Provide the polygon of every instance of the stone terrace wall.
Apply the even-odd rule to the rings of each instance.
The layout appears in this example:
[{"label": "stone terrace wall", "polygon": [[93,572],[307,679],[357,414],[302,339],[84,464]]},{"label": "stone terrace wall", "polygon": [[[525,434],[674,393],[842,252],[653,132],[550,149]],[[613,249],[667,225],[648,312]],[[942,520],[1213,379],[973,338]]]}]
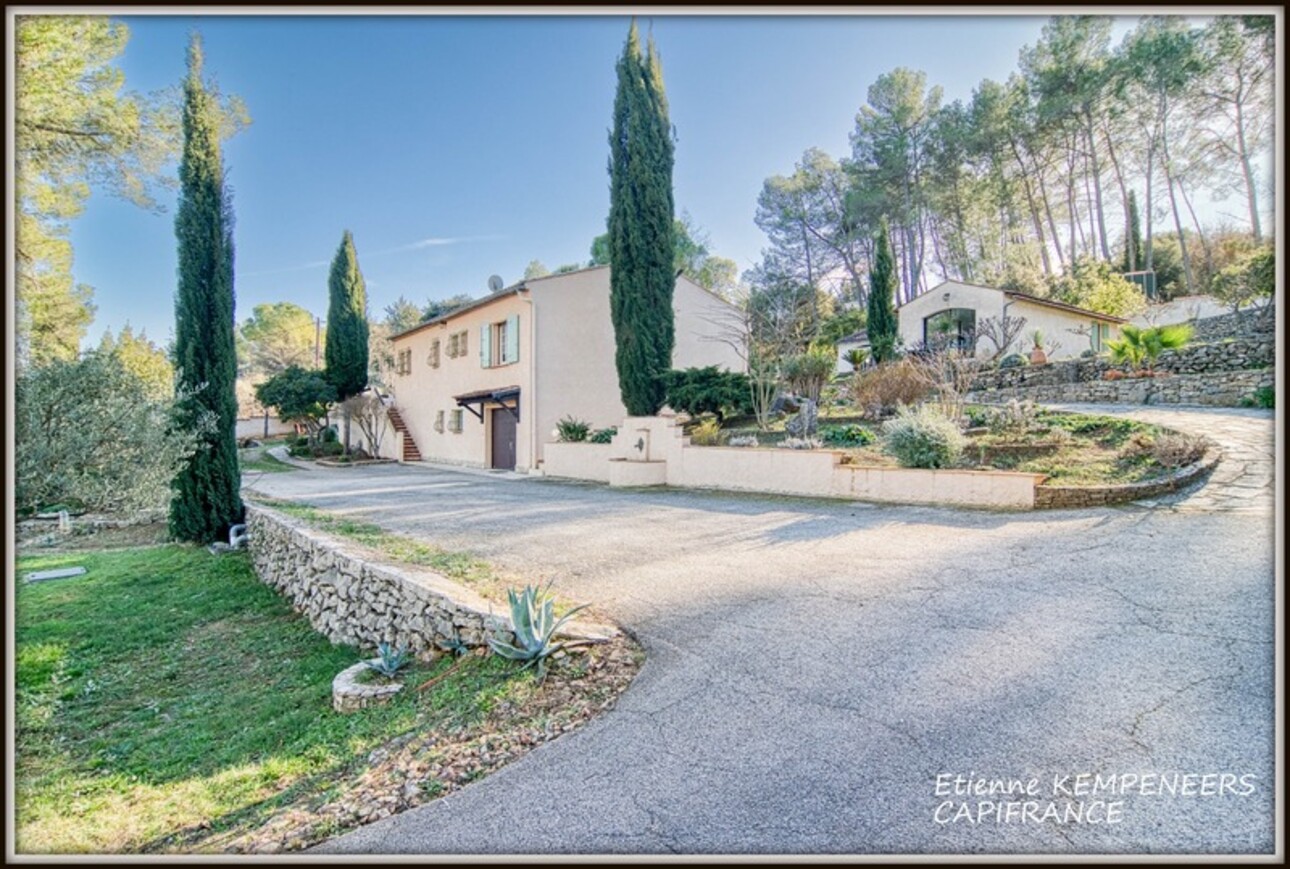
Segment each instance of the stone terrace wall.
[{"label": "stone terrace wall", "polygon": [[424,658],[436,650],[436,643],[456,637],[469,646],[485,645],[488,635],[513,642],[509,618],[490,613],[490,605],[475,593],[433,572],[376,563],[355,547],[346,548],[335,538],[311,529],[273,510],[247,503],[247,518],[250,555],[260,579],[284,594],[318,631],[334,643],[372,647],[383,641],[405,647]]},{"label": "stone terrace wall", "polygon": [[[1162,352],[1154,366],[1156,370],[1180,375],[1213,374],[1269,369],[1275,365],[1275,337],[1270,333],[1258,337],[1235,339],[1228,343],[1193,344],[1179,351],[1169,350]],[[1042,365],[995,369],[984,372],[974,380],[975,391],[1083,383],[1102,381],[1109,370],[1127,371],[1127,366],[1114,364],[1103,358],[1070,360]]]},{"label": "stone terrace wall", "polygon": [[1192,323],[1195,330],[1193,340],[1197,342],[1212,342],[1233,339],[1271,337],[1275,332],[1275,305],[1259,311],[1245,311],[1239,314],[1231,313],[1197,320]]},{"label": "stone terrace wall", "polygon": [[1253,370],[1143,378],[1128,378],[1111,381],[1097,380],[1088,382],[1058,383],[1029,386],[999,387],[967,393],[967,400],[977,402],[1003,402],[1011,399],[1063,403],[1166,404],[1236,407],[1259,388],[1275,386],[1275,371],[1271,368]]}]

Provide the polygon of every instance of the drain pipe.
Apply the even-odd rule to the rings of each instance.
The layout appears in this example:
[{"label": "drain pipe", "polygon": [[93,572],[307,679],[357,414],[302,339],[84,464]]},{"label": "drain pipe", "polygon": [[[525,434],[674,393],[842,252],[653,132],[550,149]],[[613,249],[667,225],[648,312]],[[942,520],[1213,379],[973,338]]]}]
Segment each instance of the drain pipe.
[{"label": "drain pipe", "polygon": [[243,523],[231,526],[229,530],[229,544],[232,549],[240,549],[244,548],[248,539],[247,525]]}]

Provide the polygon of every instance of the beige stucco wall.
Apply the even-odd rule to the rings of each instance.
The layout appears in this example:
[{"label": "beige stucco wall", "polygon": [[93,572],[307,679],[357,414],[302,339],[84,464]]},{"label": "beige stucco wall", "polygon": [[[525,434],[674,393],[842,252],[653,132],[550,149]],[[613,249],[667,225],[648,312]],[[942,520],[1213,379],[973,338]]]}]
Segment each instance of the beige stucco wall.
[{"label": "beige stucco wall", "polygon": [[[412,349],[412,373],[391,376],[391,392],[425,460],[484,466],[490,464],[491,414],[482,423],[468,411],[464,413],[462,434],[434,431],[436,411],[445,410],[445,423],[456,406],[453,395],[514,385],[521,387],[519,423],[517,427],[516,470],[530,470],[542,457],[542,451],[561,417],[572,416],[599,428],[617,425],[626,414],[620,398],[615,359],[615,341],[609,305],[610,269],[602,267],[525,281],[525,290],[500,294],[495,301],[395,339],[394,352]],[[674,290],[675,334],[673,367],[715,366],[742,371],[742,359],[732,347],[715,340],[733,308],[683,276]],[[513,313],[519,315],[520,345],[519,362],[496,368],[480,367],[480,326],[504,320]],[[449,335],[464,329],[469,334],[467,355],[454,358],[446,356]],[[434,339],[440,339],[440,366],[436,370],[426,363]]]},{"label": "beige stucco wall", "polygon": [[[390,375],[390,390],[424,460],[487,467],[490,463],[491,413],[486,406],[484,422],[464,408],[462,432],[450,431],[451,412],[458,407],[452,396],[485,389],[520,386],[520,424],[517,428],[516,466],[520,471],[531,466],[530,439],[522,436],[530,407],[525,407],[532,392],[532,309],[527,294],[507,291],[489,303],[395,339],[394,353],[412,349],[411,373]],[[512,315],[519,315],[519,361],[487,369],[480,364],[480,327],[505,320]],[[447,355],[449,336],[464,330],[467,334],[467,352],[454,358]],[[428,360],[433,340],[440,340],[439,368],[430,367]],[[435,431],[436,411],[444,411],[444,431]]]},{"label": "beige stucco wall", "polygon": [[610,459],[610,444],[550,442],[543,445],[543,473],[550,476],[590,480],[605,483],[609,483]]},{"label": "beige stucco wall", "polygon": [[[952,308],[969,308],[975,310],[977,320],[1005,315],[1005,304],[1011,302],[1007,309],[1007,315],[1026,318],[1026,325],[1007,351],[1028,354],[1032,347],[1031,339],[1036,329],[1043,332],[1045,347],[1051,360],[1073,358],[1092,346],[1088,335],[1076,334],[1069,330],[1091,327],[1094,319],[1019,299],[1010,299],[1000,290],[947,281],[902,306],[898,312],[899,333],[905,347],[920,344],[923,340],[923,323],[926,318],[940,311]],[[977,352],[993,351],[992,345],[984,339],[978,339]],[[1111,325],[1110,338],[1118,337],[1118,327]]]},{"label": "beige stucco wall", "polygon": [[[626,413],[620,395],[615,357],[616,347],[609,302],[610,269],[595,268],[572,273],[527,281],[533,300],[536,329],[535,381],[535,427],[528,432],[534,439],[528,448],[541,459],[544,445],[553,439],[552,433],[560,419],[568,415],[588,422],[595,429],[619,425]],[[719,335],[721,317],[729,317],[732,307],[682,276],[674,289],[675,341],[672,366],[676,368],[715,365],[731,370],[743,370],[741,357],[728,345],[708,339]]]},{"label": "beige stucco wall", "polygon": [[842,451],[703,447],[690,446],[675,419],[660,417],[626,417],[607,452],[578,444],[547,444],[546,475],[608,482],[612,485],[654,485],[748,491],[893,503],[940,504],[1007,509],[1032,509],[1035,504],[1035,487],[1044,480],[1043,475],[1023,473],[861,467],[841,464]]}]

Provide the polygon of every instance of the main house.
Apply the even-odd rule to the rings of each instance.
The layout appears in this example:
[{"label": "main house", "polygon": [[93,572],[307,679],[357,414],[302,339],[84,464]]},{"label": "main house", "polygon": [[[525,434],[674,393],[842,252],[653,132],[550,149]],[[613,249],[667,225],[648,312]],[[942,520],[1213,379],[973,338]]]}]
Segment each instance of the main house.
[{"label": "main house", "polygon": [[[537,467],[559,421],[569,415],[598,429],[618,425],[626,415],[618,385],[615,336],[610,313],[610,266],[601,266],[519,282],[392,337],[396,366],[390,388],[395,400],[390,416],[396,430],[385,449],[396,458],[425,460],[480,467],[529,470]],[[738,317],[738,309],[683,275],[676,279],[673,298],[675,333],[673,368],[716,366],[729,370],[744,370],[741,355],[725,341]]]},{"label": "main house", "polygon": [[[1100,354],[1108,340],[1118,338],[1118,329],[1126,320],[1066,304],[1021,293],[953,281],[945,281],[902,305],[897,311],[900,338],[906,348],[927,344],[929,338],[954,339],[965,342],[976,333],[978,323],[987,318],[1025,317],[1025,326],[1011,343],[1006,353],[1024,353],[1030,350],[1034,332],[1041,331],[1048,358],[1053,360],[1077,357],[1087,349]],[[978,352],[994,348],[983,338],[978,337],[974,349]]]}]

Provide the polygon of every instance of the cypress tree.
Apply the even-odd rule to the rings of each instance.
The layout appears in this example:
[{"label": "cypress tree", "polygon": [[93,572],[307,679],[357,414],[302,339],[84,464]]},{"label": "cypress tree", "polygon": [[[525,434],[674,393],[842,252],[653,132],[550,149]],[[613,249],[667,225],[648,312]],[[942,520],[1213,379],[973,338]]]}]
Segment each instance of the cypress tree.
[{"label": "cypress tree", "polygon": [[[359,266],[351,232],[346,230],[332,263],[329,278],[329,302],[325,348],[325,379],[335,387],[338,400],[343,401],[360,392],[367,386],[369,358],[369,327],[366,310],[365,284]],[[344,442],[348,448],[350,418],[347,410],[344,416]]]},{"label": "cypress tree", "polygon": [[178,286],[176,294],[175,357],[179,398],[176,405],[176,425],[205,430],[204,443],[175,477],[169,519],[170,532],[178,539],[204,543],[220,539],[241,516],[240,479],[235,437],[237,409],[233,263],[232,212],[220,149],[220,117],[217,96],[207,90],[202,80],[203,51],[199,35],[192,35],[188,49],[188,74],[185,81],[182,123],[184,142],[179,170],[180,190],[175,226],[178,243]]},{"label": "cypress tree", "polygon": [[674,203],[672,185],[674,146],[659,56],[651,38],[647,53],[642,53],[637,28],[633,20],[618,67],[609,168],[611,193],[608,223],[608,243],[611,266],[611,314],[616,340],[616,363],[622,400],[630,415],[653,415],[665,402],[664,374],[670,370],[674,343]]},{"label": "cypress tree", "polygon": [[1126,247],[1123,271],[1130,272],[1138,270],[1139,257],[1142,250],[1142,242],[1140,218],[1135,192],[1130,190],[1128,197],[1128,225],[1126,229]]},{"label": "cypress tree", "polygon": [[890,243],[887,222],[885,216],[880,222],[879,232],[875,242],[875,258],[870,274],[870,289],[867,305],[867,321],[866,328],[874,362],[885,362],[894,358],[898,332],[898,326],[894,306],[897,284],[894,262],[894,256]]}]

